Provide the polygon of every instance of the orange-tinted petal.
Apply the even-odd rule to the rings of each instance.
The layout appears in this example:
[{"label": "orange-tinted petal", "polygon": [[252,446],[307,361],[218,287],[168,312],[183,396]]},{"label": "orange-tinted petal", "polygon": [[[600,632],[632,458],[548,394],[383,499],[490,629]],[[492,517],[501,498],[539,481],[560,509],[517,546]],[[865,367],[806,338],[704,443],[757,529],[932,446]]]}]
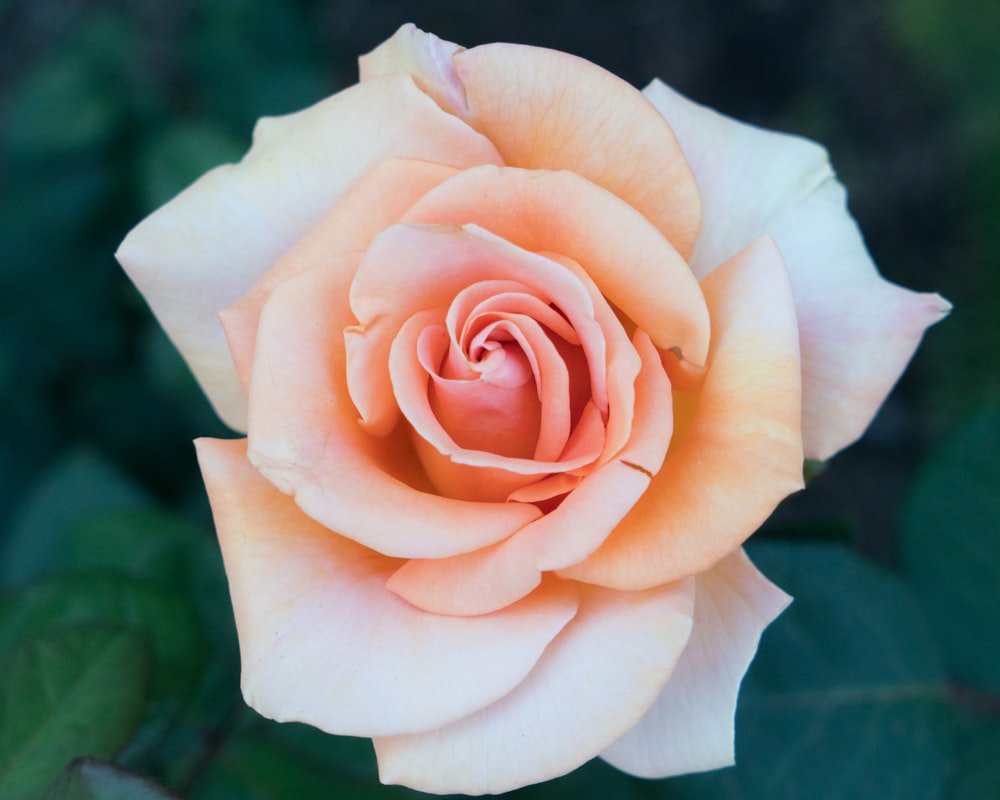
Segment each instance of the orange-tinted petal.
[{"label": "orange-tinted petal", "polygon": [[[529,477],[538,477],[551,471],[576,469],[592,462],[600,452],[602,441],[593,442],[590,449],[559,460],[539,461],[529,456],[506,455],[497,451],[466,448],[454,439],[443,423],[448,421],[448,415],[441,419],[432,404],[432,387],[430,375],[416,354],[421,336],[428,322],[437,318],[436,311],[418,313],[410,318],[394,340],[390,355],[390,371],[394,391],[399,407],[418,437],[455,464],[479,468],[494,468]],[[532,417],[528,421],[536,435],[538,428],[536,418]],[[532,388],[530,400],[537,403],[537,398]],[[515,427],[519,420],[513,419],[509,423]],[[504,494],[515,489],[511,485]]]},{"label": "orange-tinted petal", "polygon": [[[551,304],[531,293],[523,284],[503,281],[481,281],[459,294],[449,310],[447,321],[452,343],[451,365],[460,360],[455,373],[482,373],[497,352],[493,350],[482,364],[470,364],[459,353],[476,351],[486,346],[478,343],[502,323],[510,329],[510,339],[517,341],[530,368],[537,399],[536,407],[529,412],[539,417],[532,458],[543,461],[555,461],[562,453],[570,435],[572,420],[571,382],[568,367],[552,337],[566,344],[580,345],[580,337],[569,322]],[[442,379],[436,381],[440,387]]]},{"label": "orange-tinted petal", "polygon": [[457,75],[464,88],[467,109],[461,117],[493,141],[507,165],[532,169],[569,170],[614,193],[648,218],[685,258],[690,254],[700,226],[700,200],[693,174],[669,125],[639,91],[618,77],[583,59],[556,51],[511,44],[491,44],[456,53],[453,58]]},{"label": "orange-tinted petal", "polygon": [[332,733],[354,735],[392,735],[434,729],[500,700],[523,681],[554,637],[575,614],[579,602],[573,585],[555,580],[515,606],[493,615],[467,619],[425,614],[384,589],[385,579],[399,562],[377,554],[318,525],[256,473],[246,459],[244,441],[199,440],[198,453],[210,497],[230,586],[241,651],[243,693],[249,705],[278,721],[303,721]]},{"label": "orange-tinted petal", "polygon": [[[563,255],[545,254],[550,258],[562,264],[578,277],[591,294],[594,307],[594,317],[602,332],[606,363],[604,378],[598,386],[603,392],[594,398],[600,411],[604,430],[604,449],[598,463],[602,464],[616,456],[632,435],[633,418],[636,395],[635,384],[643,362],[617,316],[588,273],[576,262]],[[648,332],[643,330],[642,341],[651,347]]]},{"label": "orange-tinted petal", "polygon": [[663,467],[641,499],[597,552],[581,563],[560,572],[567,577],[625,589],[652,586],[706,570],[749,537],[785,496],[801,487],[800,378],[795,312],[783,263],[772,241],[762,238],[710,274],[702,283],[713,324],[713,344],[704,385],[687,428],[677,433]]},{"label": "orange-tinted petal", "polygon": [[583,591],[578,615],[553,641],[526,680],[499,702],[448,726],[422,734],[374,738],[382,783],[400,783],[426,792],[478,794],[503,792],[565,774],[599,753],[636,724],[662,690],[690,634],[694,581],[690,579],[644,592],[617,592],[592,586]]},{"label": "orange-tinted petal", "polygon": [[[448,423],[453,422],[447,410],[443,413],[432,402],[434,395],[432,376],[419,352],[421,345],[428,349],[436,345],[447,347],[447,334],[443,327],[432,325],[442,314],[433,310],[417,313],[407,321],[393,343],[390,362],[393,390],[400,408],[411,425],[414,450],[436,490],[447,497],[484,502],[503,502],[510,493],[548,471],[548,465],[534,465],[530,459],[486,450],[469,450],[452,437]],[[521,424],[531,425],[530,435],[537,437],[537,414],[529,420],[510,419],[504,408],[498,408],[494,426],[506,422],[515,430]],[[471,403],[466,415],[488,416],[486,410]],[[532,387],[525,399],[537,409],[537,398]],[[493,386],[486,391],[493,400],[500,400]],[[515,400],[524,399],[524,392],[515,392]],[[532,442],[525,442],[520,446],[531,450]],[[474,388],[481,382],[469,382]]]}]

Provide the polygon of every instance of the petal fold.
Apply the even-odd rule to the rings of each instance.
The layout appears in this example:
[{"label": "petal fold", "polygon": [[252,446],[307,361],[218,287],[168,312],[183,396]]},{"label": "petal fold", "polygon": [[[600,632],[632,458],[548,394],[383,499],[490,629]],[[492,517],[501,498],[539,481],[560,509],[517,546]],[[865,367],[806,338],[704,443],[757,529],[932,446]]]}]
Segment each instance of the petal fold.
[{"label": "petal fold", "polygon": [[457,722],[423,734],[374,738],[382,783],[401,783],[424,792],[479,794],[503,792],[565,774],[606,749],[641,718],[663,688],[690,635],[694,580],[690,579],[644,592],[617,592],[596,587],[582,589],[580,609],[572,622],[556,637],[526,680],[502,700]]},{"label": "petal fold", "polygon": [[[350,187],[344,197],[303,237],[310,240],[310,259],[300,257],[304,248],[297,245],[291,257],[279,259],[254,286],[252,290],[220,313],[230,351],[245,389],[249,388],[257,326],[263,306],[274,290],[282,282],[308,269],[341,269],[353,276],[363,252],[379,232],[395,223],[416,200],[432,188],[458,172],[455,167],[411,159],[390,158],[376,164]],[[366,393],[362,408],[391,401],[391,389],[377,381],[377,375],[368,372],[363,380],[354,381],[357,391]]]},{"label": "petal fold", "polygon": [[572,584],[553,580],[519,603],[495,614],[471,619],[425,614],[384,589],[385,580],[400,562],[383,557],[316,524],[258,474],[246,459],[245,440],[198,440],[198,455],[209,493],[230,586],[241,651],[243,693],[248,703],[266,716],[281,721],[302,721],[334,734],[373,736],[410,734],[448,724],[495,702],[523,683],[552,640],[576,614],[579,599]]},{"label": "petal fold", "polygon": [[613,766],[638,777],[660,778],[729,766],[734,762],[734,721],[740,683],[756,652],[761,633],[787,606],[792,599],[758,572],[741,548],[696,578],[694,621],[691,636],[666,687],[646,715],[633,729],[600,755]]},{"label": "petal fold", "polygon": [[[604,379],[603,337],[595,317],[593,300],[580,280],[560,265],[536,253],[526,251],[477,226],[402,224],[391,227],[378,236],[366,253],[350,289],[350,305],[360,324],[346,329],[347,364],[358,366],[350,371],[367,381],[374,380],[393,387],[401,408],[418,431],[440,451],[456,457],[453,440],[443,437],[430,408],[405,407],[400,391],[414,382],[414,375],[399,379],[401,369],[412,372],[418,369],[411,350],[404,352],[398,334],[418,312],[449,306],[464,289],[482,281],[504,280],[521,282],[540,298],[559,307],[583,342],[591,366],[590,373],[595,383]],[[530,473],[547,467],[528,459],[502,458],[472,450],[461,453],[461,463],[494,466]],[[389,430],[399,417],[395,409],[386,408],[387,419],[375,415],[373,408],[365,408],[352,383],[348,386],[366,421],[366,428],[376,433]],[[398,380],[391,378],[395,369]]]},{"label": "petal fold", "polygon": [[402,25],[391,38],[359,58],[359,79],[363,82],[375,78],[398,74],[409,74],[421,89],[429,95],[445,111],[461,116],[467,108],[464,86],[456,75],[452,61],[452,55],[465,49],[458,45],[421,30],[411,23]]}]

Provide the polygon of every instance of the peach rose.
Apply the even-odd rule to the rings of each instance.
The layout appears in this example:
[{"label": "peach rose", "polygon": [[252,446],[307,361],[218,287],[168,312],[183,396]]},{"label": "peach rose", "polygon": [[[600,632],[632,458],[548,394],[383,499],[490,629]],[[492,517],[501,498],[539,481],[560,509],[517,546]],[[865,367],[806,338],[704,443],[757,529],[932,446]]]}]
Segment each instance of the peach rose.
[{"label": "peach rose", "polygon": [[802,457],[825,459],[860,436],[926,330],[949,309],[939,296],[910,293],[883,280],[870,260],[823,150],[810,142],[745,126],[689,101],[658,81],[641,93],[594,65],[566,54],[507,43],[464,49],[408,26],[361,60],[361,82],[297,114],[260,121],[247,157],[209,173],[134,229],[117,253],[226,422],[248,438],[198,441],[198,450],[229,578],[241,648],[244,698],[263,715],[374,740],[382,780],[433,792],[496,793],[566,773],[596,755],[637,776],[666,776],[731,764],[736,691],[764,628],[789,601],[751,565],[740,547],[785,496],[802,486]]}]

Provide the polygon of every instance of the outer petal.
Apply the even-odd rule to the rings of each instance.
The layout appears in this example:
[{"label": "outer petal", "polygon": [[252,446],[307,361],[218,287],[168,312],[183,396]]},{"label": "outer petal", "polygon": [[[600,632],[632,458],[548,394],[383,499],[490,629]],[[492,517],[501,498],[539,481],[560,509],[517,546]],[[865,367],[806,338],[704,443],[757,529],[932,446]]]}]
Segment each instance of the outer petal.
[{"label": "outer petal", "polygon": [[245,428],[245,398],[216,314],[249,291],[266,270],[338,201],[353,181],[379,160],[396,155],[464,167],[480,163],[499,163],[497,152],[486,139],[440,109],[405,76],[395,76],[352,87],[297,114],[261,120],[255,130],[253,147],[239,164],[214,169],[136,227],[121,244],[117,256],[192,369],[221,417],[235,429]]},{"label": "outer petal", "polygon": [[601,755],[615,767],[639,777],[659,778],[728,766],[734,762],[734,720],[740,683],[756,651],[762,631],[792,600],[759,573],[741,549],[696,578],[694,624],[690,639],[666,687],[645,717],[627,734]]},{"label": "outer petal", "polygon": [[684,257],[689,256],[700,225],[698,190],[671,128],[629,83],[583,59],[557,51],[512,44],[491,44],[466,50],[406,24],[387,42],[361,60],[362,78],[405,71],[444,108],[460,116],[494,142],[507,164],[522,168],[574,171],[609,190],[639,210],[663,232]]},{"label": "outer petal", "polygon": [[243,691],[248,703],[267,716],[282,721],[303,721],[338,735],[392,735],[436,728],[491,704],[521,683],[553,638],[575,614],[578,602],[573,585],[554,581],[520,603],[493,615],[466,619],[424,614],[387,591],[383,582],[399,562],[381,556],[339,536],[310,520],[254,471],[245,457],[245,441],[199,440],[198,450],[211,501],[230,585],[241,650]]},{"label": "outer petal", "polygon": [[703,224],[690,264],[701,277],[764,233],[775,238],[789,270],[799,320],[803,373],[803,432],[806,458],[826,458],[856,440],[867,426],[916,349],[924,330],[944,316],[951,306],[938,295],[915,293],[885,281],[877,272],[856,225],[848,213],[844,188],[836,179],[825,150],[810,141],[745,125],[690,101],[657,80],[644,91],[672,126],[697,178],[703,202]]},{"label": "outer petal", "polygon": [[676,434],[662,470],[655,476],[650,487],[599,550],[582,563],[559,572],[567,577],[623,589],[645,588],[705,570],[741,544],[758,528],[785,496],[802,487],[802,454],[799,421],[800,408],[799,365],[794,310],[785,270],[773,242],[764,237],[709,275],[702,283],[713,322],[713,345],[703,389],[691,417]]},{"label": "outer petal", "polygon": [[419,87],[429,95],[447,112],[459,115],[466,109],[465,91],[452,66],[452,55],[465,49],[458,45],[441,39],[433,34],[423,32],[410,22],[400,28],[392,37],[367,54],[359,58],[359,78],[362,82],[379,77],[403,73],[411,75]]},{"label": "outer petal", "polygon": [[[330,529],[387,555],[405,557],[439,557],[468,551],[499,541],[541,514],[533,505],[517,503],[475,503],[444,498],[430,492],[401,426],[390,438],[366,436],[357,423],[357,412],[348,395],[343,330],[355,320],[347,304],[352,271],[333,264],[327,269],[303,268],[298,275],[277,287],[266,304],[259,323],[250,395],[249,458],[274,485],[294,498],[307,514]],[[322,237],[306,237],[285,257],[303,259],[307,264],[336,261],[324,250]]]},{"label": "outer petal", "polygon": [[374,739],[382,783],[401,783],[426,792],[471,794],[498,793],[565,774],[602,751],[641,718],[670,675],[690,633],[694,580],[689,579],[645,592],[618,592],[591,587],[583,596],[578,615],[552,643],[525,682],[499,702],[453,724],[424,734]]},{"label": "outer petal", "polygon": [[508,165],[534,169],[571,170],[618,195],[656,225],[684,257],[689,256],[700,225],[699,191],[672,130],[633,86],[584,59],[556,51],[511,44],[492,44],[457,53],[453,58],[456,71],[464,87],[468,109],[463,118],[492,141]]}]

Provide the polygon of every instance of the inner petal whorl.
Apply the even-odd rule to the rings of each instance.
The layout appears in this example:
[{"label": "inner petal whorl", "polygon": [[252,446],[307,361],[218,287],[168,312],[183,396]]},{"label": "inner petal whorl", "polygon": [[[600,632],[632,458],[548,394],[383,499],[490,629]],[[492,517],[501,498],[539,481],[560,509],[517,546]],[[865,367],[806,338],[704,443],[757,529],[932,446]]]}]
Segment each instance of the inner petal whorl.
[{"label": "inner petal whorl", "polygon": [[[440,424],[460,447],[516,458],[554,460],[559,455],[569,434],[569,382],[566,366],[554,341],[560,334],[576,340],[571,325],[545,301],[532,295],[527,287],[515,281],[484,281],[471,285],[457,295],[446,317],[447,334],[439,332],[421,337],[420,361],[431,377],[428,400]],[[558,335],[546,326],[546,322],[557,329]]]}]

